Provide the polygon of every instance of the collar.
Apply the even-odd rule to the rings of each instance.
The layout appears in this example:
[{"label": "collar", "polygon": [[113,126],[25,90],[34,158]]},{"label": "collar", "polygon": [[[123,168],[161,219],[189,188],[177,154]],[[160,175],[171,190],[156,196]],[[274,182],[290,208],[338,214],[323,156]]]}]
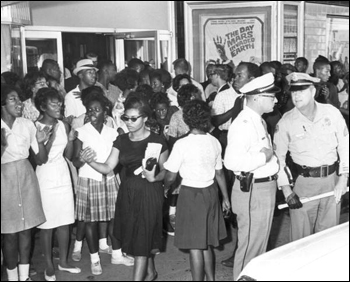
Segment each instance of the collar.
[{"label": "collar", "polygon": [[12,126],[12,129],[11,129],[5,121],[1,119],[1,128],[4,128],[8,130],[12,131],[13,128],[16,123],[18,122],[18,118],[15,118],[14,122]]},{"label": "collar", "polygon": [[262,118],[262,116],[261,116],[256,112],[249,107],[245,107],[244,110],[249,116],[256,120],[259,120],[259,122]]},{"label": "collar", "polygon": [[218,93],[221,92],[225,91],[226,90],[230,89],[230,87],[227,83],[223,85],[218,89]]},{"label": "collar", "polygon": [[316,112],[315,117],[313,121],[310,120],[305,116],[296,108],[293,109],[295,109],[295,113],[297,118],[300,118],[310,123],[315,123],[323,118],[324,118],[324,114],[322,110],[322,105],[319,103],[315,101]]}]

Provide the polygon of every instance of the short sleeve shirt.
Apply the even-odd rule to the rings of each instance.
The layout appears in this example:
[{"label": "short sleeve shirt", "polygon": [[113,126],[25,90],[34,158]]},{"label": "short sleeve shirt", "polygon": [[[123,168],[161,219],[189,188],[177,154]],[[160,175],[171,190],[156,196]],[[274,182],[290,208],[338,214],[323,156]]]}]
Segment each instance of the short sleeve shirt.
[{"label": "short sleeve shirt", "polygon": [[119,156],[119,162],[123,165],[124,169],[128,170],[131,174],[142,165],[142,159],[144,158],[146,149],[149,143],[156,143],[162,145],[161,153],[165,152],[168,148],[165,140],[161,136],[154,134],[156,133],[151,132],[149,136],[143,140],[137,141],[131,141],[128,134],[123,134],[119,136],[116,140],[113,145],[116,148],[120,151]]},{"label": "short sleeve shirt", "polygon": [[203,135],[197,135],[191,134],[179,140],[174,145],[173,149],[167,161],[164,165],[166,169],[174,173],[179,172],[182,179],[182,184],[188,186],[198,188],[204,188],[209,186],[214,182],[215,170],[222,170],[221,146],[217,139],[209,134]]}]

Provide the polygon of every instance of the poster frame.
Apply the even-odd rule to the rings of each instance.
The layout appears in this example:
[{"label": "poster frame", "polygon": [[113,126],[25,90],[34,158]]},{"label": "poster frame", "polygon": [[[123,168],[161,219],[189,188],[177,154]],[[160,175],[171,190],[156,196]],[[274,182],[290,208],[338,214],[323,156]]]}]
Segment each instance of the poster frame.
[{"label": "poster frame", "polygon": [[184,1],[185,25],[185,44],[186,58],[190,63],[192,67],[192,76],[198,81],[205,81],[205,69],[204,46],[201,42],[203,34],[203,28],[200,22],[201,16],[205,15],[220,16],[227,15],[229,12],[233,17],[251,10],[252,15],[258,9],[268,11],[269,17],[265,20],[268,25],[268,30],[265,29],[265,36],[269,36],[269,40],[266,40],[264,48],[265,56],[262,60],[269,60],[269,61],[278,59],[278,52],[280,45],[278,38],[278,35],[280,28],[277,23],[278,22],[277,13],[277,1],[252,2],[242,1],[229,2],[225,1]]}]

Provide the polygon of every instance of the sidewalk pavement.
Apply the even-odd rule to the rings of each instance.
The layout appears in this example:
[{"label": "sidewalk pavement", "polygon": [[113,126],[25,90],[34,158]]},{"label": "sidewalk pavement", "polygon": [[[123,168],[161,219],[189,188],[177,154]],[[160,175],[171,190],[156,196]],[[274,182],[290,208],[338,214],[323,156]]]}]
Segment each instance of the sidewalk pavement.
[{"label": "sidewalk pavement", "polygon": [[[122,265],[112,265],[110,261],[112,257],[108,254],[100,254],[103,271],[102,275],[97,276],[91,275],[90,264],[90,259],[87,244],[84,240],[82,258],[81,262],[75,262],[71,260],[72,242],[71,245],[69,261],[72,265],[81,268],[82,272],[79,274],[72,274],[57,270],[58,260],[54,260],[56,267],[56,273],[57,281],[130,281],[132,278],[132,271],[133,267],[129,267]],[[155,259],[155,263],[158,274],[158,281],[192,281],[190,270],[189,259],[189,254],[174,247],[174,237],[168,236],[164,237],[164,250]],[[221,261],[231,256],[237,239],[237,230],[228,224],[228,232],[229,236],[221,242],[221,246],[215,249],[216,261],[216,281],[232,281],[232,269],[221,265]],[[269,250],[283,245],[289,242],[289,230],[290,218],[287,208],[274,217],[272,229],[269,242]],[[37,275],[32,276],[33,281],[45,281],[44,276],[45,265],[44,258],[41,254],[40,245],[39,234],[37,234],[35,240],[35,246],[33,258],[33,265],[37,271]],[[348,209],[341,214],[341,222],[349,221],[349,212]],[[1,281],[6,281],[6,272],[2,267]],[[75,239],[73,234],[72,239]]]}]

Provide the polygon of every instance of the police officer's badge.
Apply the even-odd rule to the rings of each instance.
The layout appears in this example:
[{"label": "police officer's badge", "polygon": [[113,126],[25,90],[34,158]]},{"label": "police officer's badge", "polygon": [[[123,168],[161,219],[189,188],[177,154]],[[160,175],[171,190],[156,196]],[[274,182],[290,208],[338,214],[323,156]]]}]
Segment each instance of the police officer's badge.
[{"label": "police officer's badge", "polygon": [[324,124],[327,126],[330,126],[331,125],[331,121],[327,116],[324,120]]}]

